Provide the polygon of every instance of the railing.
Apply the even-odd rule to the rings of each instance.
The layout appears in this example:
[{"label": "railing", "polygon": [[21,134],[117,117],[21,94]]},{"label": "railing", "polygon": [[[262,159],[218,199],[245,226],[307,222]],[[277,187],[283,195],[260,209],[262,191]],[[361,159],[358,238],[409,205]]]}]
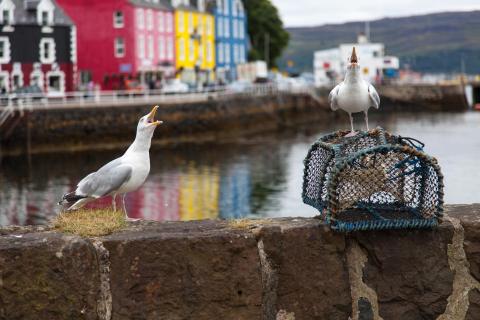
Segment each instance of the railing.
[{"label": "railing", "polygon": [[82,92],[70,92],[55,96],[50,96],[43,94],[16,94],[0,95],[0,124],[14,111],[41,109],[52,107],[87,107],[137,104],[141,103],[152,104],[177,103],[199,102],[208,100],[230,98],[233,96],[258,96],[273,95],[281,93],[298,93],[311,94],[311,87],[307,86],[300,86],[268,84],[256,84],[254,85],[247,85],[241,88],[221,87],[216,87],[201,91],[191,91],[187,93],[166,94],[159,90],[127,91],[104,91]]}]

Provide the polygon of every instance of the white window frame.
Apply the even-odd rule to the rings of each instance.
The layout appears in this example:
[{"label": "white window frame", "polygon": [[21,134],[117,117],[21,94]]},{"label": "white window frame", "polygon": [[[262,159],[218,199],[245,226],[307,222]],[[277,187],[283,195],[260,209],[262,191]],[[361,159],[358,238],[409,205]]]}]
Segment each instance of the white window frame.
[{"label": "white window frame", "polygon": [[46,26],[52,26],[54,23],[54,13],[55,7],[53,3],[49,0],[41,0],[37,7],[37,23],[40,25],[44,26],[43,21],[43,13],[46,12],[47,14],[47,24]]},{"label": "white window frame", "polygon": [[1,36],[0,38],[0,42],[4,42],[5,43],[4,52],[3,56],[0,56],[0,64],[6,64],[10,63],[11,57],[11,46],[9,38],[6,36]]},{"label": "white window frame", "polygon": [[[0,4],[0,24],[7,25],[9,26],[14,24],[15,23],[14,19],[14,15],[15,5],[11,0],[2,0]],[[8,23],[5,23],[3,13],[4,11],[8,11]]]},{"label": "white window frame", "polygon": [[165,14],[161,11],[157,13],[157,17],[158,29],[159,32],[164,32],[166,28],[165,27]]},{"label": "white window frame", "polygon": [[213,60],[213,55],[212,44],[211,42],[207,42],[206,49],[206,57],[208,62],[212,62]]},{"label": "white window frame", "polygon": [[116,10],[113,14],[113,27],[117,29],[125,27],[124,26],[124,15],[122,11],[120,10]]},{"label": "white window frame", "polygon": [[232,16],[236,17],[238,14],[237,2],[240,0],[234,0],[232,4]]},{"label": "white window frame", "polygon": [[229,19],[224,19],[224,36],[226,37],[230,37],[230,28],[229,21],[230,23]]},{"label": "white window frame", "polygon": [[233,19],[232,22],[232,36],[234,39],[237,38],[238,35],[237,30],[238,32],[237,27],[237,19]]},{"label": "white window frame", "polygon": [[[41,38],[39,46],[40,46],[39,53],[39,61],[43,64],[53,64],[56,60],[56,47],[55,42],[53,38]],[[48,49],[49,49],[48,57],[45,57],[45,46],[43,46],[47,43],[50,44]]]},{"label": "white window frame", "polygon": [[145,36],[143,35],[138,35],[137,46],[137,55],[140,59],[144,59],[145,57],[146,52],[145,51]]},{"label": "white window frame", "polygon": [[158,39],[158,47],[157,45],[158,51],[158,59],[161,60],[165,60],[166,58],[166,40],[164,36],[159,36]]},{"label": "white window frame", "polygon": [[190,11],[190,13],[188,13],[188,29],[189,33],[193,33],[194,27],[194,22],[193,15]]},{"label": "white window frame", "polygon": [[34,78],[37,77],[39,81],[38,85],[41,90],[43,91],[44,89],[44,76],[43,72],[39,69],[35,69],[37,70],[32,71],[30,75],[30,86],[34,85],[33,82],[34,82]]},{"label": "white window frame", "polygon": [[177,15],[178,29],[179,32],[184,32],[185,30],[185,20],[184,13],[181,11],[179,11]]},{"label": "white window frame", "polygon": [[239,37],[240,39],[244,39],[245,37],[245,25],[243,21],[241,20],[239,20]]},{"label": "white window frame", "polygon": [[180,61],[184,61],[186,56],[185,53],[185,42],[184,38],[182,38],[178,40],[179,55],[179,59]]},{"label": "white window frame", "polygon": [[228,15],[229,13],[229,0],[224,0],[224,6],[223,10],[225,15]]},{"label": "white window frame", "polygon": [[154,28],[154,22],[153,13],[151,9],[147,9],[146,12],[146,29],[149,30],[153,30]]},{"label": "white window frame", "polygon": [[189,39],[189,50],[188,48],[189,54],[189,59],[190,61],[194,61],[195,57],[195,40],[191,39]]},{"label": "white window frame", "polygon": [[[47,92],[52,93],[50,92],[57,93],[64,93],[65,91],[65,74],[63,71],[59,70],[54,70],[46,73],[47,88]],[[49,86],[49,78],[52,76],[59,76],[60,78],[60,91],[54,90],[51,89],[53,88]]]},{"label": "white window frame", "polygon": [[206,34],[209,36],[211,36],[213,32],[212,32],[213,30],[213,26],[212,28],[213,22],[213,18],[209,17],[207,17],[206,20]]},{"label": "white window frame", "polygon": [[154,39],[153,35],[148,35],[147,38],[147,50],[148,58],[149,60],[153,60],[154,56]]},{"label": "white window frame", "polygon": [[[3,77],[5,80],[5,89],[6,93],[10,91],[10,76],[8,71],[0,71],[0,77]],[[0,93],[1,91],[1,86],[0,88]]]},{"label": "white window frame", "polygon": [[116,58],[120,58],[125,57],[126,53],[125,43],[125,39],[122,37],[116,37],[114,40],[114,54]]},{"label": "white window frame", "polygon": [[167,41],[167,59],[169,60],[173,60],[174,58],[174,41],[172,37],[169,37]]},{"label": "white window frame", "polygon": [[[10,77],[11,89],[14,90],[23,87],[24,83],[24,78],[23,73],[21,67],[21,65],[15,63],[13,67],[13,69],[10,75]],[[18,87],[15,88],[14,85],[14,77],[17,76],[18,76],[19,81],[18,83]]]},{"label": "white window frame", "polygon": [[137,29],[142,30],[145,28],[145,19],[144,10],[141,8],[137,8],[136,11],[136,21]]},{"label": "white window frame", "polygon": [[218,17],[217,24],[217,33],[219,37],[222,37],[223,35],[223,19],[222,17]]},{"label": "white window frame", "polygon": [[231,51],[230,44],[226,43],[225,42],[225,47],[224,49],[225,53],[225,57],[224,61],[226,64],[230,64],[231,60]]},{"label": "white window frame", "polygon": [[167,13],[165,14],[166,18],[166,29],[165,27],[166,32],[172,32],[173,30],[173,17],[171,13]]}]

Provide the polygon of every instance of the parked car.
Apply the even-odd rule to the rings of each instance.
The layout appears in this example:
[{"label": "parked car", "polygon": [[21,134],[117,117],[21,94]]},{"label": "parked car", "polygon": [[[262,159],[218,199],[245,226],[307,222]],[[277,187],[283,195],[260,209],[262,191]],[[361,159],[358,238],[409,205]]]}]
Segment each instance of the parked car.
[{"label": "parked car", "polygon": [[176,78],[174,79],[170,79],[163,85],[162,89],[162,93],[167,94],[186,93],[190,90],[187,84],[180,81],[182,80]]}]

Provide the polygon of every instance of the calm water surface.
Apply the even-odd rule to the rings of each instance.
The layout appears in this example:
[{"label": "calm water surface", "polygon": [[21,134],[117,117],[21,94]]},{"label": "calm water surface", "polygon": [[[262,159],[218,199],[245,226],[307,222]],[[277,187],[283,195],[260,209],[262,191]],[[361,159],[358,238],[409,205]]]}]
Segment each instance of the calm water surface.
[{"label": "calm water surface", "polygon": [[[327,127],[304,126],[294,130],[242,139],[234,143],[185,146],[171,148],[151,149],[151,173],[144,187],[126,197],[127,209],[131,217],[155,220],[185,220],[217,218],[304,216],[312,216],[317,214],[316,210],[302,203],[301,192],[303,169],[303,160],[311,143],[324,134],[339,128],[348,128],[348,119],[344,117]],[[121,155],[122,151],[54,154],[33,157],[30,166],[26,158],[5,158],[0,165],[0,225],[44,224],[60,210],[56,204],[64,193],[73,190],[79,180],[113,158]],[[438,158],[445,177],[445,199],[447,203],[469,203],[480,202],[480,113],[469,112],[460,114],[451,113],[435,114],[377,114],[371,116],[371,126],[380,125],[394,133],[417,138],[426,143],[425,151]],[[112,199],[102,199],[94,203],[95,207],[108,207]]]}]

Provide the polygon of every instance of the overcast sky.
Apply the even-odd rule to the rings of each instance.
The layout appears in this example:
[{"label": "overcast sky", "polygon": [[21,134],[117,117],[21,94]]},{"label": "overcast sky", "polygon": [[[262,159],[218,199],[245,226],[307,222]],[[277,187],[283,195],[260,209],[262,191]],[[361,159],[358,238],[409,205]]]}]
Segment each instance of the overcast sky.
[{"label": "overcast sky", "polygon": [[461,11],[480,10],[480,0],[271,0],[278,8],[286,26],[309,26],[320,25],[330,23],[340,23],[352,21],[374,20],[379,18],[404,16],[446,11]]}]

